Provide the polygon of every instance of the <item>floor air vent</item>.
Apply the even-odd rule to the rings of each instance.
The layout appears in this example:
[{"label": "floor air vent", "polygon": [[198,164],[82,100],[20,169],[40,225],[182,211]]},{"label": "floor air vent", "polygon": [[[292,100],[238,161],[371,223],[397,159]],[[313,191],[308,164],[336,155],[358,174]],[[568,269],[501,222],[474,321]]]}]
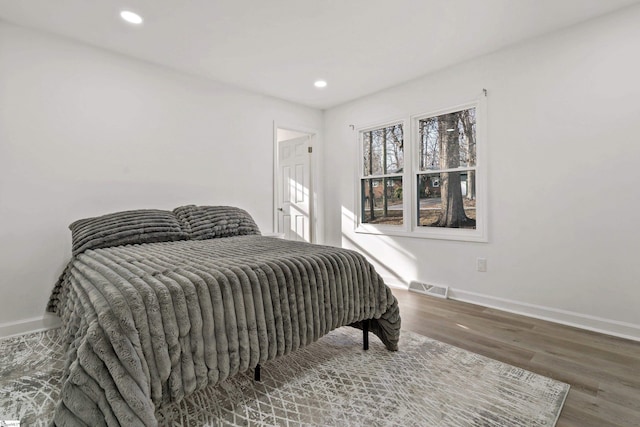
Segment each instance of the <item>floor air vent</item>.
[{"label": "floor air vent", "polygon": [[415,292],[433,296],[447,299],[448,293],[448,287],[440,285],[434,285],[415,281],[411,281],[409,285],[409,290]]}]

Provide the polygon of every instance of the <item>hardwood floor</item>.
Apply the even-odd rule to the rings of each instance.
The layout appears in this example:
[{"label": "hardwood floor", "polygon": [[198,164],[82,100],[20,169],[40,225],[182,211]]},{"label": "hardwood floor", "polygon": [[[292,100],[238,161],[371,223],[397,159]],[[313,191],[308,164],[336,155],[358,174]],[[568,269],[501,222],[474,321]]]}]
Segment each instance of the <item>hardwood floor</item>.
[{"label": "hardwood floor", "polygon": [[393,288],[393,292],[399,302],[403,328],[500,361],[568,383],[571,388],[557,425],[561,427],[618,426],[623,427],[640,426],[640,342],[631,341],[462,302],[440,299]]}]

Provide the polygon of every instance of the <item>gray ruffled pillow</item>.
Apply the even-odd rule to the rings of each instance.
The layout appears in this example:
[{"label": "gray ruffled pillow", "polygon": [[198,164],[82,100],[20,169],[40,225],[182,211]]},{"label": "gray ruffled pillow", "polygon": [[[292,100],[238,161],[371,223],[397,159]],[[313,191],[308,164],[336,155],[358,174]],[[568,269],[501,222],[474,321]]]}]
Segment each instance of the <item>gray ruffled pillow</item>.
[{"label": "gray ruffled pillow", "polygon": [[72,251],[74,256],[79,254],[89,249],[95,249],[133,244],[185,240],[189,238],[187,233],[181,228],[181,224],[172,212],[168,211],[147,209],[149,210],[136,210],[119,212],[96,217],[78,220],[72,223],[69,227],[72,233]]},{"label": "gray ruffled pillow", "polygon": [[202,206],[188,205],[174,209],[174,214],[180,221],[184,229],[188,234],[190,240],[199,240],[244,235],[261,235],[260,230],[249,213],[242,209],[236,207],[224,206]]}]

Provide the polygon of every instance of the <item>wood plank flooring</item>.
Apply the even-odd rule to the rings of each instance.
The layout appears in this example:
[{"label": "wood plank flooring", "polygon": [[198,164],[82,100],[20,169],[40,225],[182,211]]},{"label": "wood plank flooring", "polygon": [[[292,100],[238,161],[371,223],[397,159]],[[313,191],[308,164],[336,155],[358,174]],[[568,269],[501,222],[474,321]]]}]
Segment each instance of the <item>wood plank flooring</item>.
[{"label": "wood plank flooring", "polygon": [[394,288],[393,292],[399,302],[403,328],[500,361],[568,383],[571,388],[558,422],[557,427],[627,427],[640,426],[640,343],[466,303],[426,296]]}]

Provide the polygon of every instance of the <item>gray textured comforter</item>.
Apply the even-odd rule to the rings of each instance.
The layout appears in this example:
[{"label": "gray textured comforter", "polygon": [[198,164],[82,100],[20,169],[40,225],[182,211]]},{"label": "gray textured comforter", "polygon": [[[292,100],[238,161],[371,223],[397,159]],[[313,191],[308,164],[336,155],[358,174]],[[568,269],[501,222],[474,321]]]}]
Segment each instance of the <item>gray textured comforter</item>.
[{"label": "gray textured comforter", "polygon": [[62,318],[70,343],[60,402],[55,415],[57,425],[156,425],[155,410],[163,402],[176,401],[197,389],[217,383],[232,375],[311,343],[336,328],[345,325],[359,326],[362,320],[373,319],[370,328],[390,350],[396,350],[400,328],[400,318],[396,299],[364,257],[354,251],[258,236],[240,236],[206,240],[166,242],[88,250],[76,256],[70,263],[53,293],[52,307]]}]

